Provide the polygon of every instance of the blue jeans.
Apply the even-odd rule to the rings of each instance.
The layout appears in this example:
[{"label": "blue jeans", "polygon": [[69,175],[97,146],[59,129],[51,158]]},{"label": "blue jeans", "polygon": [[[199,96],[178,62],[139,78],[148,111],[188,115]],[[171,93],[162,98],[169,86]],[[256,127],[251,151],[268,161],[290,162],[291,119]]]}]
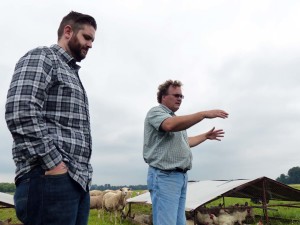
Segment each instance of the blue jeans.
[{"label": "blue jeans", "polygon": [[15,208],[18,219],[26,225],[87,225],[88,223],[90,200],[89,193],[84,191],[77,182],[74,181],[68,174],[69,173],[58,175],[44,175],[44,171],[41,167],[37,167],[17,180],[16,185],[16,191],[14,197]]},{"label": "blue jeans", "polygon": [[148,170],[147,184],[150,192],[152,204],[153,224],[156,225],[186,225],[185,208],[188,177],[187,173],[183,173],[174,171],[165,171],[154,168],[150,166]]}]

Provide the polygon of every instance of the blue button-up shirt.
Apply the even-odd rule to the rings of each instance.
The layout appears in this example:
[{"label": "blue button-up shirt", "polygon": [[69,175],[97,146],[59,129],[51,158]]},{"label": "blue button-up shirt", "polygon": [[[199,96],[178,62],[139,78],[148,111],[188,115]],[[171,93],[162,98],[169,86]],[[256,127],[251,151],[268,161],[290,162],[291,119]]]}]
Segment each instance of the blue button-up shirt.
[{"label": "blue button-up shirt", "polygon": [[38,165],[47,170],[52,169],[62,161],[66,163],[69,169],[69,175],[76,181],[86,190],[91,181],[92,171],[90,160],[92,148],[88,101],[86,93],[78,75],[79,67],[74,60],[64,49],[57,45],[49,47],[41,47],[31,50],[20,59],[16,65],[15,69],[7,96],[5,119],[13,138],[13,158],[16,165],[16,179],[28,172],[34,167]]}]

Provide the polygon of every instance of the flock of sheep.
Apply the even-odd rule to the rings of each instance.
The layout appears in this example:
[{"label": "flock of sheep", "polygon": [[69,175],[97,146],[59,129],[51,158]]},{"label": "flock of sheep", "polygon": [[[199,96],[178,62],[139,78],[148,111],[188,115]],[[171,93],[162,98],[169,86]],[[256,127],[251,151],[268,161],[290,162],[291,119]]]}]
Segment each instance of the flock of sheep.
[{"label": "flock of sheep", "polygon": [[[125,207],[126,203],[126,199],[130,197],[132,192],[131,192],[130,188],[124,187],[119,190],[105,190],[107,191],[94,190],[90,191],[90,209],[97,209],[98,211],[98,216],[100,219],[100,210],[103,210],[102,209],[106,211],[110,213],[110,219],[112,222],[112,213],[114,213],[115,214],[114,221],[116,225],[118,212],[122,214],[123,210]],[[104,218],[104,211],[103,212],[103,217],[101,218]]]},{"label": "flock of sheep", "polygon": [[253,209],[249,207],[247,203],[244,204],[246,205],[237,205],[225,208],[222,208],[221,206],[209,208],[200,208],[194,213],[195,217],[194,219],[192,215],[187,216],[188,220],[187,221],[187,225],[199,224],[200,225],[234,225],[236,224],[241,225],[245,224],[243,222],[249,221],[253,222],[254,218]]},{"label": "flock of sheep", "polygon": [[[254,222],[254,217],[253,210],[246,201],[245,205],[237,205],[225,208],[221,206],[208,208],[203,207],[198,209],[192,213],[187,213],[187,225],[195,225],[193,224],[202,225],[236,225],[234,224],[242,225],[245,221],[250,222],[248,221]],[[121,224],[122,218],[126,217],[126,212],[125,208],[127,204],[127,199],[132,197],[133,192],[128,187],[124,187],[118,190],[108,190],[104,191],[94,190],[90,191],[90,209],[98,209],[98,219],[104,219],[104,212],[110,212],[110,220],[112,223],[112,214],[114,214],[114,224],[118,223],[117,222],[118,214],[120,214],[120,222]],[[135,221],[144,224],[152,224],[152,220],[151,215],[136,215],[134,218]],[[103,213],[101,218],[101,212]]]},{"label": "flock of sheep", "polygon": [[98,218],[101,219],[101,211],[103,212],[102,217],[103,220],[104,218],[104,212],[109,212],[110,214],[110,219],[112,223],[112,215],[114,212],[114,224],[116,224],[118,215],[120,212],[120,222],[121,224],[122,217],[126,216],[125,212],[125,208],[127,201],[125,201],[129,198],[131,198],[133,193],[131,189],[126,187],[124,187],[118,190],[107,190],[103,191],[97,190],[91,190],[90,193],[90,209],[97,209],[98,211]]},{"label": "flock of sheep", "polygon": [[[186,225],[193,225],[195,224],[200,225],[243,225],[243,222],[254,222],[254,217],[253,210],[246,201],[245,205],[237,205],[225,208],[220,205],[217,207],[205,208],[207,207],[202,207],[191,213],[186,213],[187,220]],[[90,209],[97,209],[98,213],[98,218],[101,219],[101,212],[103,212],[102,219],[104,219],[104,213],[109,211],[110,215],[110,220],[112,223],[112,215],[114,212],[114,224],[116,224],[118,215],[120,212],[120,223],[122,222],[122,218],[126,217],[126,212],[125,208],[127,204],[127,199],[132,197],[133,193],[130,188],[124,187],[118,190],[104,190],[106,191],[94,190],[90,191]],[[141,224],[152,224],[152,215],[136,215],[133,219]],[[6,221],[0,221],[0,225],[9,225],[12,219],[10,219]],[[257,225],[263,225],[260,221]],[[135,193],[138,195],[139,193]]]}]

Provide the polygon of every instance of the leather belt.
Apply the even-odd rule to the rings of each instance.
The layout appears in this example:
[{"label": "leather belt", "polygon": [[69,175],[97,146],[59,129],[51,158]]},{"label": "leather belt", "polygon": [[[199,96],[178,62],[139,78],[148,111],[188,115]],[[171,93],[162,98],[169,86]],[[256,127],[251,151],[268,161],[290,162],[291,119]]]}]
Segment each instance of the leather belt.
[{"label": "leather belt", "polygon": [[[175,169],[171,169],[165,170],[160,169],[159,170],[167,172],[176,172],[185,173],[190,169],[185,168],[187,169],[181,169],[183,168],[176,167]],[[158,169],[158,168],[153,167],[156,169]]]},{"label": "leather belt", "polygon": [[185,168],[187,169],[177,168],[174,170],[177,172],[185,173],[190,169]]}]

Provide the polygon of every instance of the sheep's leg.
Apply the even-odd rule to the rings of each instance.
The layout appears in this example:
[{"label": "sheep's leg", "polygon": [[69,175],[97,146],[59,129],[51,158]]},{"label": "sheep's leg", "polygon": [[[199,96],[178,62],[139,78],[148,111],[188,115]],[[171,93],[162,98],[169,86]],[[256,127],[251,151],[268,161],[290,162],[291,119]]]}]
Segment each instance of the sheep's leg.
[{"label": "sheep's leg", "polygon": [[105,209],[103,207],[102,214],[102,219],[104,222],[105,217],[104,219],[105,213]]},{"label": "sheep's leg", "polygon": [[110,212],[110,221],[113,222],[112,219],[112,212]]},{"label": "sheep's leg", "polygon": [[120,224],[122,224],[123,215],[123,211],[120,212],[120,218],[119,216],[120,220]]},{"label": "sheep's leg", "polygon": [[115,214],[114,217],[114,224],[116,225],[117,223],[117,211],[115,209],[114,214]]},{"label": "sheep's leg", "polygon": [[98,219],[100,219],[100,209],[97,209],[98,215]]}]

